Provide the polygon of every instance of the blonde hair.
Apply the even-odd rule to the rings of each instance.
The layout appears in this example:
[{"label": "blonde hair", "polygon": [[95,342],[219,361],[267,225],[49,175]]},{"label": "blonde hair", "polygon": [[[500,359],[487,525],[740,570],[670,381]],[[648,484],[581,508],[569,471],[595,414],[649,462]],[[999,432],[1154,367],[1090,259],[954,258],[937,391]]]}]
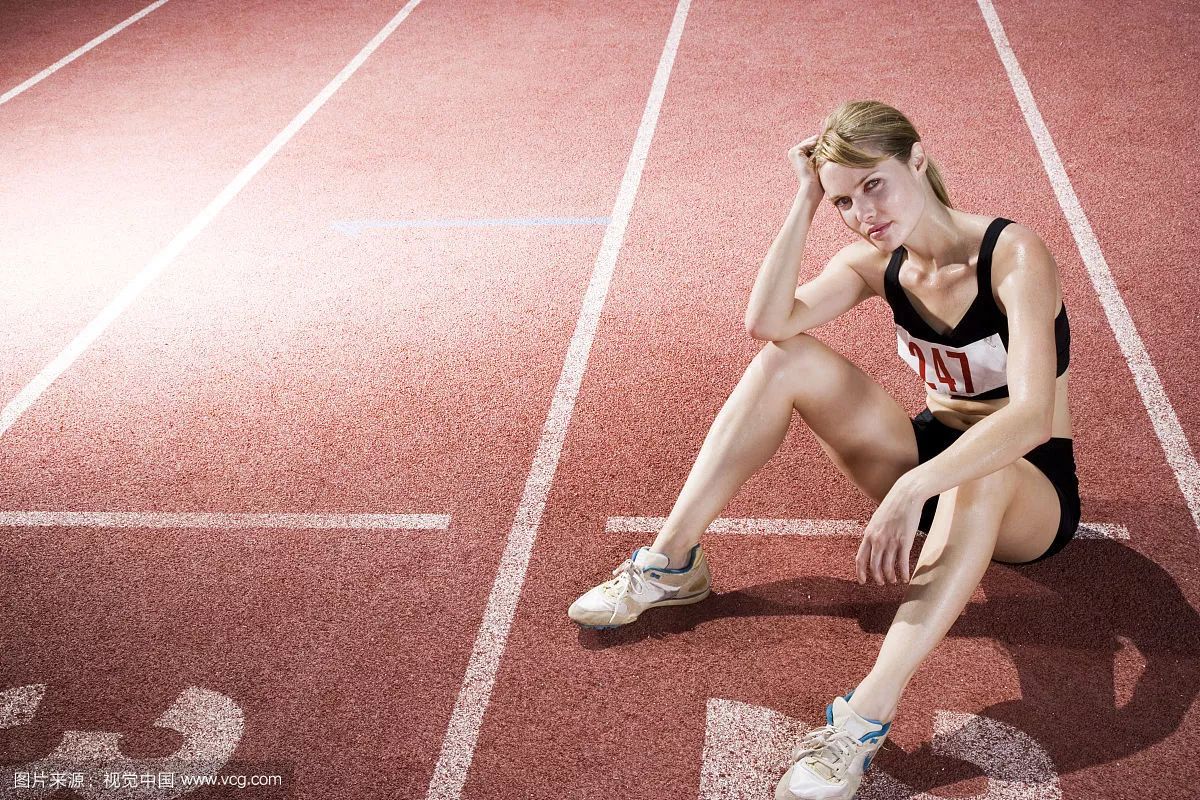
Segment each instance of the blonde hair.
[{"label": "blonde hair", "polygon": [[[898,110],[877,100],[846,101],[827,116],[809,159],[815,171],[828,161],[852,168],[871,168],[893,156],[907,164],[911,156],[913,145],[920,137],[911,122]],[[936,197],[943,205],[952,208],[942,177],[932,159],[926,154],[927,166],[926,175]],[[883,153],[883,157],[864,151],[864,146]]]}]

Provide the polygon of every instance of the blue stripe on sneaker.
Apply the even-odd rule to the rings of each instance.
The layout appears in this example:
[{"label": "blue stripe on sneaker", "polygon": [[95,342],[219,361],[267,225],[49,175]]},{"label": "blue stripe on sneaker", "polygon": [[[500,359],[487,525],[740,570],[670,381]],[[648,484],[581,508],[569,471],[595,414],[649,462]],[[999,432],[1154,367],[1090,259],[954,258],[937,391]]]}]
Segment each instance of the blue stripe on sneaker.
[{"label": "blue stripe on sneaker", "polygon": [[662,572],[677,574],[685,573],[691,570],[694,566],[695,560],[701,545],[697,544],[689,551],[688,560],[684,567],[676,569],[661,568]]},{"label": "blue stripe on sneaker", "polygon": [[[891,722],[886,723],[886,724],[881,721],[863,717],[861,718],[873,724],[884,725],[882,732],[886,732],[890,728]],[[856,690],[856,689],[848,692],[844,697],[847,702],[850,700]]]}]

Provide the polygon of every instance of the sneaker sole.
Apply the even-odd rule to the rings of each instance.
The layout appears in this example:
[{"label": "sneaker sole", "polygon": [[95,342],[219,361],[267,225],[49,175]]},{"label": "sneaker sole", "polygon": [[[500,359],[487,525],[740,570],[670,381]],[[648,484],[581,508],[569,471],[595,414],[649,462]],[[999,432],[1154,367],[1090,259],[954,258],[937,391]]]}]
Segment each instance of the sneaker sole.
[{"label": "sneaker sole", "polygon": [[[711,593],[711,586],[701,593],[680,598],[675,598],[654,603],[648,606],[643,612],[652,608],[663,606],[674,606],[691,604],[699,602],[707,598]],[[614,624],[610,625],[597,625],[589,624],[573,620],[581,627],[596,630],[606,630],[624,627],[637,621],[640,617],[640,613],[639,616],[625,623]]]}]

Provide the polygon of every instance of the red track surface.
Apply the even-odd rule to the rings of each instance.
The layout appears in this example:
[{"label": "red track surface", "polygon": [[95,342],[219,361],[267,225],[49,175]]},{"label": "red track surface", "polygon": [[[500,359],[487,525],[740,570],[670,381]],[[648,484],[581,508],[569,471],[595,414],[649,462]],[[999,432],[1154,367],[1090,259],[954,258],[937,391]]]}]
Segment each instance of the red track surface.
[{"label": "red track surface", "polygon": [[[379,229],[347,237],[337,220],[610,216],[676,4],[513,6],[425,1],[210,225],[0,439],[1,510],[450,514],[448,530],[2,528],[0,689],[47,686],[32,721],[0,731],[0,764],[35,763],[71,730],[120,732],[127,757],[167,756],[183,739],[152,724],[190,686],[228,696],[245,717],[230,765],[245,773],[286,771],[293,797],[425,798],[604,232],[604,226]],[[716,595],[698,606],[656,611],[625,631],[580,632],[565,607],[648,538],[604,531],[610,516],[666,516],[713,418],[758,346],[740,327],[749,288],[795,190],[784,153],[842,99],[876,97],[907,112],[942,169],[956,207],[1013,218],[1038,230],[1056,256],[1073,331],[1071,398],[1085,521],[1125,525],[1129,541],[1081,540],[1035,567],[992,566],[971,605],[909,686],[877,769],[916,790],[950,798],[988,791],[982,768],[931,748],[939,711],[965,712],[1021,730],[1049,756],[1057,794],[994,793],[990,797],[1179,797],[1200,778],[1187,747],[1200,732],[1192,707],[1200,680],[1200,537],[1094,289],[976,4],[881,4],[852,15],[844,4],[697,3],[690,10],[653,141],[462,795],[468,798],[698,797],[709,701],[737,701],[810,722],[868,671],[903,591],[854,582],[855,539],[710,535]],[[223,4],[175,0],[0,108],[0,335],[3,402],[15,396],[402,7],[379,2]],[[1197,19],[1181,5],[1004,2],[996,8],[1119,288],[1190,442],[1198,441],[1196,274],[1192,225]],[[800,425],[721,516],[865,520],[872,510]],[[3,92],[143,6],[4,8]],[[916,413],[924,397],[895,354],[887,305],[876,299],[818,332]],[[811,235],[803,276],[811,276],[850,235],[824,210]],[[247,797],[247,792],[201,788],[188,797]]]}]

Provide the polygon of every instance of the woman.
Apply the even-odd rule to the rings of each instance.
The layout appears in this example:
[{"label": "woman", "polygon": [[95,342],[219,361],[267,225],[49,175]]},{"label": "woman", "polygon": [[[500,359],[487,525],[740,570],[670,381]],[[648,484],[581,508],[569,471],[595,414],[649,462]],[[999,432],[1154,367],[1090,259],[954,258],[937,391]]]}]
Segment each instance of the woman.
[{"label": "woman", "polygon": [[[890,106],[869,100],[840,105],[825,121],[822,132],[788,151],[799,180],[798,196],[758,275],[744,320],[751,337],[766,341],[714,421],[671,514],[651,546],[639,548],[601,584],[574,601],[568,615],[583,626],[612,627],[632,622],[645,608],[698,602],[708,595],[712,578],[698,539],[745,481],[777,451],[796,410],[838,468],[879,505],[864,531],[855,562],[858,582],[910,584],[872,669],[854,690],[828,704],[825,725],[805,734],[775,792],[780,800],[851,798],[887,733],[906,685],[964,608],[990,562],[1029,563],[1049,557],[1067,544],[1079,523],[1079,499],[1067,397],[1069,329],[1054,260],[1036,233],[1007,219],[956,211],[910,120]],[[926,384],[927,408],[913,419],[875,382],[836,351],[806,333],[877,294],[892,306],[899,354]],[[839,251],[817,277],[795,290],[807,230],[823,198],[860,239]],[[917,529],[928,532],[910,579],[909,557]]]}]

